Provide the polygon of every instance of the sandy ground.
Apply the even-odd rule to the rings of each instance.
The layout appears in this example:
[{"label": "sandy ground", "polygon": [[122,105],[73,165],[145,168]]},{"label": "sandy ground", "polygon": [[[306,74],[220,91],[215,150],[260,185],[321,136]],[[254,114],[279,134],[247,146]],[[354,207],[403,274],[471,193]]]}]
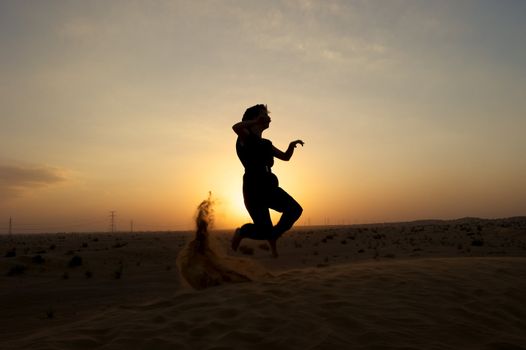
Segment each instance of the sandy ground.
[{"label": "sandy ground", "polygon": [[[192,232],[162,233],[121,233],[49,234],[0,236],[0,349],[319,349],[526,349],[526,217],[497,220],[471,219],[359,226],[298,228],[288,233],[278,243],[280,258],[272,258],[265,242],[244,240],[238,253],[227,251],[230,256],[243,257],[259,264],[272,275],[251,282],[231,283],[196,291],[186,287],[177,270],[176,261],[179,252],[193,236]],[[212,235],[226,248],[229,244],[231,232],[211,231]]]}]

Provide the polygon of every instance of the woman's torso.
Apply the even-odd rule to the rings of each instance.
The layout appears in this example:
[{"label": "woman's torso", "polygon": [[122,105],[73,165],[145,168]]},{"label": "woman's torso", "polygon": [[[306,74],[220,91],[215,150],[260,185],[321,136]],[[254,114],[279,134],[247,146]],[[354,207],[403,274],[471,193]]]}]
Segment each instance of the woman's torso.
[{"label": "woman's torso", "polygon": [[236,144],[236,148],[237,154],[245,169],[244,182],[244,186],[263,188],[269,186],[277,186],[277,179],[275,175],[271,173],[271,169],[274,163],[273,146],[271,141],[257,136],[257,135],[250,134],[250,135],[242,140],[238,137]]}]

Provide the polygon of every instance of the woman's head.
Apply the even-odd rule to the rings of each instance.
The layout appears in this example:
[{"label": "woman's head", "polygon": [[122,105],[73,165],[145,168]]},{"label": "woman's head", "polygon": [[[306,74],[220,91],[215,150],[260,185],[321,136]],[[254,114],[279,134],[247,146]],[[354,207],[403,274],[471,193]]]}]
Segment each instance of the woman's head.
[{"label": "woman's head", "polygon": [[[242,120],[243,121],[253,120],[257,120],[257,124],[252,127],[262,131],[268,128],[271,120],[269,116],[269,112],[266,105],[258,104],[247,109],[244,114]],[[254,129],[253,131],[258,131]]]},{"label": "woman's head", "polygon": [[242,121],[253,120],[259,117],[261,113],[265,113],[268,114],[268,110],[266,105],[261,104],[257,104],[257,105],[247,108],[243,116]]}]

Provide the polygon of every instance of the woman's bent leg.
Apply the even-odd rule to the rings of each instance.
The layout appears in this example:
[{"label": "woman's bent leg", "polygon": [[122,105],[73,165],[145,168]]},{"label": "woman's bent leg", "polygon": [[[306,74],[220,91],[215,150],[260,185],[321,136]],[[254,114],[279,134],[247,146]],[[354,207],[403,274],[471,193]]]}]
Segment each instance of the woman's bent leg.
[{"label": "woman's bent leg", "polygon": [[299,203],[286,192],[281,188],[277,187],[272,193],[271,203],[270,208],[283,213],[278,223],[274,226],[272,234],[272,238],[275,239],[279,238],[284,232],[288,231],[299,218],[301,215],[303,210]]}]

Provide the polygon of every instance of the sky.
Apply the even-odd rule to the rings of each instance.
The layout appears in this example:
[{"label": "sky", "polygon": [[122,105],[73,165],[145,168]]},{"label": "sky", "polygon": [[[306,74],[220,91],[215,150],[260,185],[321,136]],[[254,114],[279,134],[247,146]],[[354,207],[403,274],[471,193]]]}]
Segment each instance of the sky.
[{"label": "sky", "polygon": [[470,216],[490,218],[526,215],[526,98],[525,1],[314,0],[92,1],[0,1],[0,233],[7,233],[10,216],[14,232],[108,231],[111,211],[116,211],[116,230],[149,230],[192,230],[196,206],[212,192],[216,228],[233,228],[251,220],[244,209],[241,189],[243,168],[235,153],[236,136],[230,127],[240,120],[245,109],[258,103],[267,104],[273,122],[263,135],[284,151],[292,140],[303,139],[289,163],[276,160],[273,170],[281,184],[305,209],[298,225],[348,224],[455,218]]}]

